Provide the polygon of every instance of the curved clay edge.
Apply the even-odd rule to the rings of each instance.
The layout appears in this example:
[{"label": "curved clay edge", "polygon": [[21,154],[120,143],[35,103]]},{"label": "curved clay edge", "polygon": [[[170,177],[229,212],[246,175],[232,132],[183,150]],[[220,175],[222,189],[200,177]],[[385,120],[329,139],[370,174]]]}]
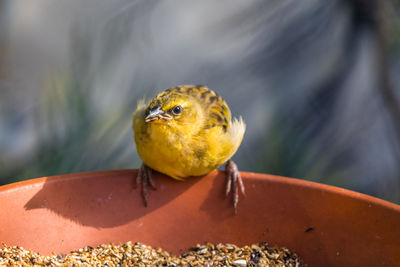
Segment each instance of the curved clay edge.
[{"label": "curved clay edge", "polygon": [[[330,185],[323,184],[306,180],[296,178],[292,178],[274,175],[250,172],[241,172],[244,180],[251,179],[260,180],[267,180],[274,183],[282,183],[293,186],[305,187],[337,194],[372,203],[400,212],[400,205],[375,197],[354,191]],[[131,175],[137,172],[137,169],[125,169],[121,170],[109,170],[99,171],[83,172],[51,176],[31,179],[16,182],[0,186],[0,192],[11,191],[18,189],[18,188],[40,184],[44,182],[55,182],[60,180],[89,178],[105,176],[114,176]],[[207,175],[219,173],[223,172],[216,170]]]}]

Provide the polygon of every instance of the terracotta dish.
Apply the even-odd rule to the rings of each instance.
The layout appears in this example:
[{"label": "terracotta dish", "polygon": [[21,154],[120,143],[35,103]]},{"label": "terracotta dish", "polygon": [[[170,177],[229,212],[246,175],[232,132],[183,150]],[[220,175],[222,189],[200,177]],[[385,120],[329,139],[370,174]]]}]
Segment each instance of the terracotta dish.
[{"label": "terracotta dish", "polygon": [[44,254],[66,252],[89,245],[96,246],[103,243],[140,242],[156,247],[161,247],[178,255],[198,243],[212,242],[233,243],[238,246],[266,241],[271,245],[284,246],[297,253],[309,266],[400,266],[400,206],[362,194],[343,189],[300,180],[254,173],[242,173],[246,189],[247,197],[241,197],[238,208],[238,215],[234,215],[231,200],[224,197],[225,178],[223,173],[215,171],[202,178],[191,178],[184,182],[177,181],[157,173],[155,177],[158,189],[150,192],[149,206],[145,209],[139,191],[132,186],[137,170],[123,170],[82,173],[41,178],[11,184],[0,187],[0,241],[10,246],[17,245]]}]

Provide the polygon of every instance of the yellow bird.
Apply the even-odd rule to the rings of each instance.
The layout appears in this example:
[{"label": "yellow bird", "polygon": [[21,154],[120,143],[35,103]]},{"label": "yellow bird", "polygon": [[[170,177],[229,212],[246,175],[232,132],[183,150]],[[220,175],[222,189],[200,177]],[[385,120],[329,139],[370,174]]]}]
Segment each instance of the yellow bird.
[{"label": "yellow bird", "polygon": [[205,175],[226,162],[227,183],[226,188],[226,195],[233,191],[233,203],[236,214],[237,204],[239,199],[238,188],[244,194],[244,186],[236,164],[230,159],[237,150],[243,138],[246,126],[242,118],[231,120],[231,113],[227,104],[220,96],[205,86],[184,85],[168,89],[160,93],[147,104],[143,100],[139,102],[133,117],[133,127],[137,151],[143,162],[135,182],[141,185],[144,203],[147,207],[148,192],[146,187],[150,186],[155,190],[155,184],[151,177],[151,169],[158,171],[178,180],[183,180],[188,177]]}]

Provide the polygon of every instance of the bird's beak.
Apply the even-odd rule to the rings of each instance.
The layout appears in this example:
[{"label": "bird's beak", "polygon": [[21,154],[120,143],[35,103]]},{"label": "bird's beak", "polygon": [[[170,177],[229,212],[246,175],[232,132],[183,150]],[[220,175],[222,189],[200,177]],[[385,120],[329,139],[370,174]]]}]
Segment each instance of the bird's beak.
[{"label": "bird's beak", "polygon": [[159,105],[158,105],[154,107],[147,112],[145,118],[145,122],[149,122],[159,120],[169,121],[172,117],[167,113],[163,111]]}]

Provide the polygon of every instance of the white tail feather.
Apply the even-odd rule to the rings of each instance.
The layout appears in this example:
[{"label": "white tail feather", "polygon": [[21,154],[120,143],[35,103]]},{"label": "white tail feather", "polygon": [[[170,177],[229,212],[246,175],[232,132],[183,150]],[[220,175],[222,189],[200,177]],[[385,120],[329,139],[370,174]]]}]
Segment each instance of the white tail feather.
[{"label": "white tail feather", "polygon": [[235,118],[233,119],[231,127],[228,128],[228,132],[230,135],[232,139],[232,142],[236,147],[235,151],[239,146],[242,140],[246,129],[246,125],[241,116],[240,115],[239,119]]}]

